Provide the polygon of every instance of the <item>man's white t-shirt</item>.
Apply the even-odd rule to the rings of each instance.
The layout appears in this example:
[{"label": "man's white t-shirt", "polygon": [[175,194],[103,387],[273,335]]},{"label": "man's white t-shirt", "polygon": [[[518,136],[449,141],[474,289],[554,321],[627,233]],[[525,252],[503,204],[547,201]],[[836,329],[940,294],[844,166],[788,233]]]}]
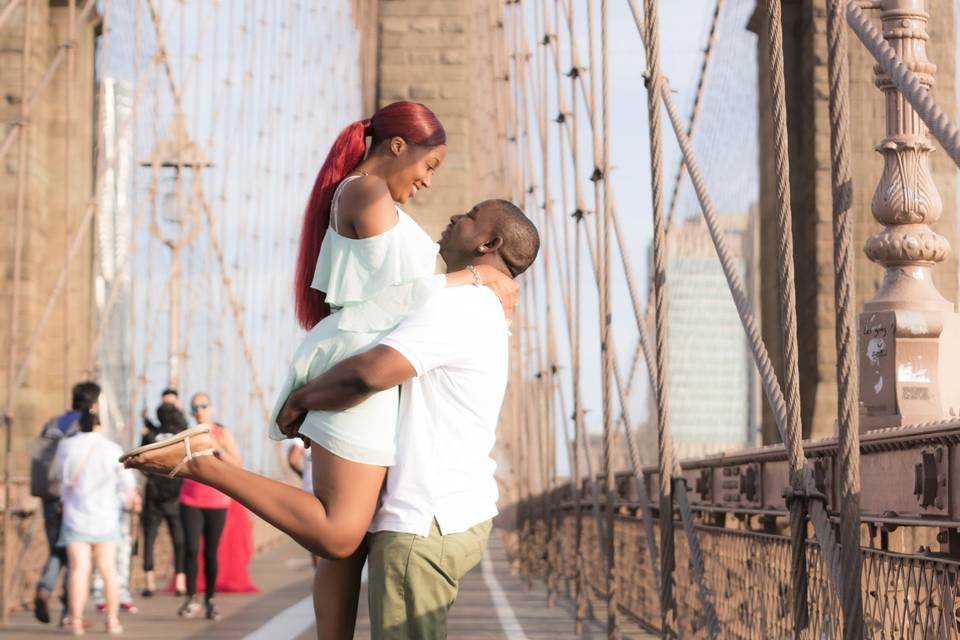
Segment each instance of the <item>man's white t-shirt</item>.
[{"label": "man's white t-shirt", "polygon": [[369,531],[388,531],[428,535],[435,517],[443,535],[462,532],[497,515],[498,490],[494,476],[496,465],[490,454],[494,446],[496,428],[508,376],[508,329],[501,304],[489,288],[465,286],[441,290],[426,304],[406,319],[380,343],[394,349],[407,359],[418,375],[402,384],[397,435],[397,465],[389,469],[381,503]]}]

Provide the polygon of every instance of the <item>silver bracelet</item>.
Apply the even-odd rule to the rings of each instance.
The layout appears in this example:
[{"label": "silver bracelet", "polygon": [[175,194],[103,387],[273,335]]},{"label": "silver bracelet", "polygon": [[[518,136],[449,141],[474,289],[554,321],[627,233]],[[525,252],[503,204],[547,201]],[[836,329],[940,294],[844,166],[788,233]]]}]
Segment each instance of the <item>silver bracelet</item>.
[{"label": "silver bracelet", "polygon": [[472,273],[474,281],[473,285],[477,287],[482,287],[483,285],[481,277],[479,272],[477,268],[473,265],[467,265],[466,268],[468,270]]}]

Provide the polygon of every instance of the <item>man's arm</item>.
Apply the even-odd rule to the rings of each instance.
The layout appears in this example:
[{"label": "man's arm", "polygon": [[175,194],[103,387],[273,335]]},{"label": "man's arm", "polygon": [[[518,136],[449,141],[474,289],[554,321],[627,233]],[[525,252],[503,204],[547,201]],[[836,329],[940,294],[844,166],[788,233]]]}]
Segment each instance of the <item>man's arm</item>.
[{"label": "man's arm", "polygon": [[291,394],[278,416],[277,423],[286,436],[295,437],[299,419],[304,412],[316,410],[338,411],[355,406],[377,392],[392,388],[417,375],[414,367],[402,354],[390,347],[379,345],[365,352],[344,360]]}]

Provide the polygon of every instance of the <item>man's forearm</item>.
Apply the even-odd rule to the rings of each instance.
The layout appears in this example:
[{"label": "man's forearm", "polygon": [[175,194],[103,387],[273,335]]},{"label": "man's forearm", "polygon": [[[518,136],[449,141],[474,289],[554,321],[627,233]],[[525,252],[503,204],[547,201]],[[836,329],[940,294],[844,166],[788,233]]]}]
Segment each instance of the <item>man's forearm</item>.
[{"label": "man's forearm", "polygon": [[370,350],[344,360],[293,393],[288,400],[288,407],[296,412],[317,411],[338,411],[350,408],[359,404],[375,393],[394,387],[416,375],[416,370],[398,351],[386,346],[377,346]]},{"label": "man's forearm", "polygon": [[364,378],[362,371],[354,363],[347,361],[336,366],[292,393],[288,401],[293,409],[301,412],[312,411],[339,411],[358,405],[376,391]]}]

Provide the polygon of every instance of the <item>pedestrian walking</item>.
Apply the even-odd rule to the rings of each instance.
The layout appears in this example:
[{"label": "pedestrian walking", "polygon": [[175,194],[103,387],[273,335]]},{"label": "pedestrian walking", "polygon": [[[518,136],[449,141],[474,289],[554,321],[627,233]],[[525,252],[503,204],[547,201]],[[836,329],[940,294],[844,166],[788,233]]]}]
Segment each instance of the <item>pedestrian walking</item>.
[{"label": "pedestrian walking", "polygon": [[[154,547],[161,522],[165,521],[172,541],[176,595],[182,596],[186,589],[185,566],[185,538],[179,503],[182,479],[150,475],[146,481],[144,492],[144,503],[141,519],[143,534],[143,567],[146,583],[141,595],[150,598],[156,590]],[[160,442],[186,429],[188,425],[186,418],[169,396],[176,397],[175,392],[167,388],[164,397],[164,401],[157,409],[158,424],[153,425],[153,429],[146,429],[140,445],[145,445]]]},{"label": "pedestrian walking", "polygon": [[61,442],[56,455],[57,476],[60,480],[63,506],[63,518],[59,541],[66,549],[69,566],[69,627],[74,635],[85,635],[83,613],[89,591],[92,565],[96,565],[103,578],[107,615],[105,629],[109,635],[120,635],[124,631],[118,619],[119,599],[116,565],[116,546],[120,537],[119,520],[123,506],[135,504],[138,498],[135,476],[117,461],[123,450],[103,435],[97,414],[83,412],[79,419],[79,433]]},{"label": "pedestrian walking", "polygon": [[62,607],[60,627],[68,623],[69,573],[66,549],[58,544],[63,516],[60,483],[56,475],[55,458],[61,442],[79,432],[79,419],[83,412],[96,413],[101,389],[95,382],[81,382],[72,387],[72,401],[71,410],[49,420],[31,445],[31,495],[41,498],[45,532],[48,545],[48,557],[41,571],[34,598],[34,616],[44,624],[50,623],[49,599],[55,588],[60,572],[65,571],[61,596]]}]

